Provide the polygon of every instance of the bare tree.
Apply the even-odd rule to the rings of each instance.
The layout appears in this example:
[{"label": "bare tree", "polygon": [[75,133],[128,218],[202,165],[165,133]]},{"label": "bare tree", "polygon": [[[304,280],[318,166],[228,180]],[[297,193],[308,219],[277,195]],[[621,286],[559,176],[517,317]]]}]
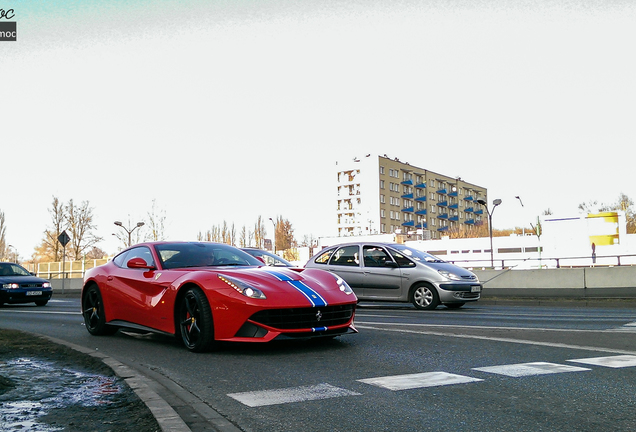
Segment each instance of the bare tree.
[{"label": "bare tree", "polygon": [[93,208],[89,206],[89,202],[85,201],[79,206],[75,205],[72,198],[65,207],[66,217],[71,244],[70,257],[76,260],[81,259],[84,252],[93,248],[98,243],[104,239],[97,236],[92,232],[96,227],[93,221]]},{"label": "bare tree", "polygon": [[57,197],[53,196],[51,207],[48,211],[51,217],[51,221],[52,225],[44,231],[44,237],[40,245],[35,249],[34,257],[35,261],[62,261],[63,247],[58,240],[59,235],[66,229],[66,222],[64,206]]},{"label": "bare tree", "polygon": [[164,210],[157,210],[156,205],[156,200],[153,199],[152,204],[151,211],[147,213],[148,219],[148,223],[146,224],[148,232],[145,238],[150,241],[160,241],[165,240],[165,222],[166,218]]},{"label": "bare tree", "polygon": [[257,221],[255,225],[254,234],[255,246],[259,248],[262,248],[266,233],[265,227],[262,218],[263,217],[259,215]]},{"label": "bare tree", "polygon": [[0,211],[0,261],[3,261],[8,254],[8,246],[6,243],[6,232],[5,217],[4,212]]},{"label": "bare tree", "polygon": [[278,216],[275,226],[276,231],[275,236],[276,246],[276,250],[283,251],[291,248],[297,246],[294,238],[294,231],[291,223],[287,219],[283,219],[282,216]]},{"label": "bare tree", "polygon": [[248,246],[248,237],[247,230],[245,225],[243,225],[239,234],[239,247],[243,248]]}]

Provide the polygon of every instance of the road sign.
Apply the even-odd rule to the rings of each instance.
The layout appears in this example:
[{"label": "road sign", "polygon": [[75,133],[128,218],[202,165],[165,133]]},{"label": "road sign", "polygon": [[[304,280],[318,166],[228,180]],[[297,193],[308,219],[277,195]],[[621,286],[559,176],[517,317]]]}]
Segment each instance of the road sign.
[{"label": "road sign", "polygon": [[70,240],[70,238],[66,232],[67,231],[63,231],[57,238],[58,240],[62,245],[64,247],[67,245]]}]

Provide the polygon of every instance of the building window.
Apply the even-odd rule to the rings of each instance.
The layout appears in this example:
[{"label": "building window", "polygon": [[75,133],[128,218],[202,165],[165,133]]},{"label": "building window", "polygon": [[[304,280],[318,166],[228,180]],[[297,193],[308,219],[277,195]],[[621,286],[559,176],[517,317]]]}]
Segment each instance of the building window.
[{"label": "building window", "polygon": [[385,196],[386,195],[382,194],[380,196],[380,201],[383,205],[385,202]]},{"label": "building window", "polygon": [[385,180],[380,180],[380,188],[383,189],[385,188],[384,181]]},{"label": "building window", "polygon": [[380,174],[384,175],[385,171],[384,170],[384,166],[380,166]]}]

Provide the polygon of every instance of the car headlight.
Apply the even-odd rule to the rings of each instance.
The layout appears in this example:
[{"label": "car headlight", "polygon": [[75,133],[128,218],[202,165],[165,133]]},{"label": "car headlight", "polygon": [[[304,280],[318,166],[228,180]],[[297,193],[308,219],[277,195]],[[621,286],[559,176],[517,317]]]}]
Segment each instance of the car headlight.
[{"label": "car headlight", "polygon": [[445,270],[439,270],[438,272],[444,277],[450,280],[454,280],[456,281],[463,280],[461,276],[455,274]]},{"label": "car headlight", "polygon": [[218,275],[218,278],[233,288],[238,292],[243,295],[250,298],[261,299],[266,299],[265,294],[260,290],[242,281],[228,276]]},{"label": "car headlight", "polygon": [[49,282],[45,282],[42,284],[42,288],[49,288],[51,287],[51,283]]},{"label": "car headlight", "polygon": [[4,289],[15,289],[19,288],[19,284],[15,283],[6,283],[8,284],[3,284],[2,287]]},{"label": "car headlight", "polygon": [[336,278],[337,283],[341,291],[348,295],[353,294],[353,291],[346,281],[340,277],[336,275],[334,275]]}]

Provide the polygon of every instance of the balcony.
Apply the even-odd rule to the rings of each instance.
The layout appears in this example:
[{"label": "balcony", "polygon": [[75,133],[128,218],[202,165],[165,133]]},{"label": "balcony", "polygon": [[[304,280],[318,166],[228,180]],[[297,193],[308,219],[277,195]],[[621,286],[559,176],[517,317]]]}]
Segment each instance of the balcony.
[{"label": "balcony", "polygon": [[412,220],[410,221],[409,221],[402,223],[402,226],[409,227],[413,227],[415,226],[415,222]]},{"label": "balcony", "polygon": [[447,190],[445,188],[437,190],[437,192],[438,194],[447,195]]},{"label": "balcony", "polygon": [[420,202],[426,202],[427,200],[426,196],[421,196],[416,198],[415,197],[415,201]]},{"label": "balcony", "polygon": [[459,221],[459,216],[453,216],[449,218],[450,221],[457,222]]},{"label": "balcony", "polygon": [[448,201],[440,201],[438,204],[438,206],[443,207],[448,207]]},{"label": "balcony", "polygon": [[413,199],[414,197],[413,193],[411,193],[407,194],[401,195],[401,198],[408,199]]},{"label": "balcony", "polygon": [[448,219],[449,217],[448,213],[442,213],[444,214],[440,214],[436,217],[439,219]]},{"label": "balcony", "polygon": [[438,231],[443,232],[447,231],[450,228],[447,226],[442,227],[438,228]]},{"label": "balcony", "polygon": [[449,207],[449,208],[454,209],[458,209],[459,205],[458,207],[458,203],[453,203],[455,204],[451,204]]},{"label": "balcony", "polygon": [[474,201],[474,197],[472,196],[468,196],[464,197],[465,202],[466,201],[470,201],[470,202]]},{"label": "balcony", "polygon": [[475,220],[473,219],[469,219],[465,221],[464,224],[469,225],[475,225]]},{"label": "balcony", "polygon": [[415,185],[416,188],[424,189],[426,188],[426,184],[424,183],[420,183]]},{"label": "balcony", "polygon": [[425,215],[427,214],[427,210],[426,209],[422,209],[417,211],[414,213],[417,215]]},{"label": "balcony", "polygon": [[414,211],[414,207],[409,207],[401,209],[402,212],[411,213],[415,212]]},{"label": "balcony", "polygon": [[479,210],[474,211],[474,214],[479,215],[483,215],[484,211],[483,213],[483,209],[479,209]]},{"label": "balcony", "polygon": [[464,211],[467,213],[472,213],[474,212],[474,208],[472,207],[467,207]]},{"label": "balcony", "polygon": [[457,197],[458,195],[458,191],[456,190],[454,191],[450,192],[452,193],[447,194],[452,197]]},{"label": "balcony", "polygon": [[413,186],[413,181],[411,180],[407,180],[400,183],[400,184],[409,186]]}]

